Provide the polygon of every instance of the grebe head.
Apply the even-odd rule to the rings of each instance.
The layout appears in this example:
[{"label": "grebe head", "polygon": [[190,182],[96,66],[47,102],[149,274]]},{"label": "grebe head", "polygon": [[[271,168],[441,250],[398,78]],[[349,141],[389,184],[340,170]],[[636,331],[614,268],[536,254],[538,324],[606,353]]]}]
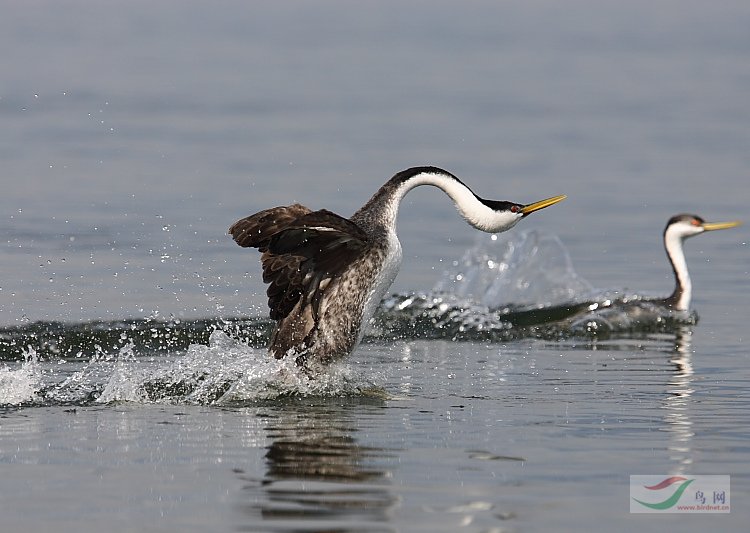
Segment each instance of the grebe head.
[{"label": "grebe head", "polygon": [[738,221],[724,222],[706,222],[701,217],[691,214],[680,214],[674,216],[669,220],[665,229],[665,237],[667,240],[678,239],[682,240],[709,231],[733,228],[742,224]]},{"label": "grebe head", "polygon": [[687,311],[690,305],[692,290],[692,286],[683,249],[683,242],[687,238],[709,231],[731,228],[740,225],[739,221],[711,223],[705,222],[701,217],[691,214],[678,214],[669,219],[664,231],[664,245],[675,275],[676,281],[675,289],[671,296],[667,299],[667,303],[674,309],[680,311]]},{"label": "grebe head", "polygon": [[468,222],[478,229],[491,233],[496,233],[505,231],[513,227],[523,218],[534,212],[555,204],[565,199],[567,195],[560,195],[525,205],[512,202],[481,199],[478,200],[487,208],[478,211],[474,217],[465,216]]}]

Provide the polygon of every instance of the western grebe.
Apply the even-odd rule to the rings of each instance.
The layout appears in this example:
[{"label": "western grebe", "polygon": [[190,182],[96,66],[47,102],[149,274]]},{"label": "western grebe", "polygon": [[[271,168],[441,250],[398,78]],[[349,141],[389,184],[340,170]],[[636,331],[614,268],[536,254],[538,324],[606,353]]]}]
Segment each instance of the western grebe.
[{"label": "western grebe", "polygon": [[313,211],[299,204],[271,208],[237,221],[229,228],[229,233],[240,246],[257,248],[262,254],[263,281],[269,284],[267,292],[271,318],[278,321],[270,339],[269,352],[278,359],[292,354],[300,365],[308,359],[328,363],[352,352],[361,339],[367,324],[396,276],[403,252],[395,231],[399,203],[407,192],[420,185],[430,185],[440,188],[453,200],[460,215],[473,227],[491,233],[506,231],[527,215],[561,201],[565,196],[557,196],[526,205],[505,201],[486,200],[477,196],[453,174],[435,167],[424,166],[411,168],[398,173],[383,185],[349,220],[326,210]]},{"label": "western grebe", "polygon": [[711,223],[704,221],[701,217],[691,214],[679,214],[670,218],[664,230],[663,236],[665,249],[675,275],[675,288],[673,292],[668,298],[656,301],[678,311],[687,311],[690,306],[692,291],[692,286],[683,249],[683,244],[685,239],[705,232],[731,228],[740,225],[739,221]]}]

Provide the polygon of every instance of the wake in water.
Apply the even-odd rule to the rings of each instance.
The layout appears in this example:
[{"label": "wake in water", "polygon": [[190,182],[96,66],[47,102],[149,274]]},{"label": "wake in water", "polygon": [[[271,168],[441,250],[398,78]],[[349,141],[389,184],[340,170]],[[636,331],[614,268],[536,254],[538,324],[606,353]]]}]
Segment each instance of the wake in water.
[{"label": "wake in water", "polygon": [[377,319],[377,333],[384,336],[395,334],[408,337],[410,333],[423,337],[499,341],[505,341],[527,337],[554,339],[577,337],[604,337],[674,331],[678,327],[695,324],[698,318],[694,313],[676,312],[644,296],[623,294],[618,291],[596,290],[575,272],[567,250],[556,236],[542,235],[533,230],[515,234],[511,237],[479,236],[474,247],[466,251],[438,281],[431,292],[394,294],[384,301]]},{"label": "wake in water", "polygon": [[302,370],[290,358],[279,360],[270,357],[265,349],[254,348],[216,328],[210,335],[207,344],[193,344],[184,352],[156,356],[136,353],[132,342],[128,341],[114,353],[97,353],[86,363],[60,360],[53,364],[40,360],[35,352],[31,352],[19,368],[0,367],[0,405],[82,405],[113,402],[168,403],[211,405],[233,405],[295,395],[304,396],[342,396],[368,394],[377,388],[371,377],[367,377],[345,364],[330,365],[320,369]]},{"label": "wake in water", "polygon": [[224,331],[216,330],[211,335],[207,345],[192,344],[185,355],[174,359],[169,365],[160,364],[155,368],[146,368],[135,358],[118,358],[118,366],[109,379],[97,401],[173,402],[203,404],[231,404],[268,399],[286,395],[310,395],[315,396],[342,395],[360,392],[360,388],[372,386],[369,382],[363,381],[348,365],[336,365],[315,370],[303,369],[296,365],[293,358],[277,359],[270,357],[265,349],[256,349],[228,336]]},{"label": "wake in water", "polygon": [[[288,395],[359,395],[377,388],[377,376],[366,377],[344,363],[303,371],[290,358],[277,360],[269,356],[265,347],[273,324],[270,319],[257,318],[161,321],[146,319],[76,324],[38,323],[0,330],[0,405],[49,404],[86,404],[124,401],[158,403],[229,404],[263,400]],[[483,236],[439,279],[431,292],[392,295],[384,300],[364,342],[392,343],[396,339],[448,339],[501,342],[529,337],[557,340],[576,338],[644,337],[653,333],[671,333],[696,323],[697,315],[672,311],[644,297],[596,290],[575,272],[568,253],[557,237],[526,231],[504,239]]]}]

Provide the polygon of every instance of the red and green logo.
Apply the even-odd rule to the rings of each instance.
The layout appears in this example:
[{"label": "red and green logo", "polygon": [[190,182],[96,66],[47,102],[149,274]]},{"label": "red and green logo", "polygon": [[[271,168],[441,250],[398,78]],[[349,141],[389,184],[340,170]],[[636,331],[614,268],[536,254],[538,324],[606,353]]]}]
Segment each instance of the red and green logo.
[{"label": "red and green logo", "polygon": [[637,503],[654,510],[664,510],[669,509],[676,505],[686,489],[695,480],[686,478],[679,476],[673,476],[665,479],[657,484],[649,486],[644,486],[644,488],[653,491],[660,491],[657,493],[664,496],[665,492],[662,492],[676,484],[679,484],[676,490],[664,500],[652,503],[633,498]]}]

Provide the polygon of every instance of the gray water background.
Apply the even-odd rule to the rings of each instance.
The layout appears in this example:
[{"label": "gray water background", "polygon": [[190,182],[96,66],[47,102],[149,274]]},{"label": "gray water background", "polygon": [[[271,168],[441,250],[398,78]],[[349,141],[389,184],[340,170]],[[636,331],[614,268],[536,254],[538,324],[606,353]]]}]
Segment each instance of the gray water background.
[{"label": "gray water background", "polygon": [[[262,315],[266,304],[256,257],[224,235],[232,221],[263,208],[296,201],[350,215],[396,170],[430,163],[451,170],[484,197],[527,202],[565,192],[569,199],[522,222],[527,227],[560,236],[581,276],[596,286],[665,295],[673,284],[659,236],[669,215],[689,210],[712,220],[748,219],[750,144],[750,7],[744,2],[343,3],[7,2],[0,22],[0,157],[2,161],[0,321],[4,326],[51,320]],[[2,420],[2,514],[10,530],[279,531],[333,527],[375,531],[469,531],[574,529],[608,523],[615,530],[741,528],[748,519],[748,354],[745,340],[750,282],[746,226],[693,239],[686,244],[700,320],[686,346],[674,337],[595,344],[530,341],[502,345],[418,341],[362,347],[351,363],[373,373],[388,399],[315,399],[226,408],[132,404],[40,407],[6,411]],[[428,290],[476,237],[439,191],[422,188],[406,197],[398,226],[406,257],[393,290]],[[734,507],[729,517],[635,517],[628,514],[627,475],[678,472],[732,475]],[[284,443],[309,440],[343,460],[341,471],[309,481],[297,462],[285,473]],[[353,495],[366,501],[350,514],[342,510]],[[296,451],[314,466],[317,455]]]}]

